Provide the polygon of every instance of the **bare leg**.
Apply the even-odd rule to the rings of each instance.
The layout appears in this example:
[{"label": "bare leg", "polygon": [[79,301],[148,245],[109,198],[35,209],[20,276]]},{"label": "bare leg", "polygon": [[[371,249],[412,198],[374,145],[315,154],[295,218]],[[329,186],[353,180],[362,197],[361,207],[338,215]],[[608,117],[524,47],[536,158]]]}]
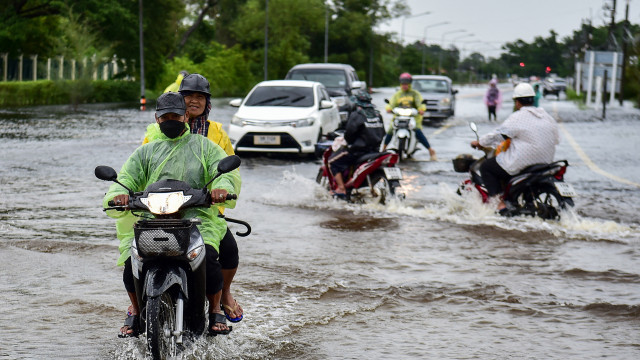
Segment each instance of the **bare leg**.
[{"label": "bare leg", "polygon": [[223,281],[223,285],[221,299],[221,304],[228,306],[226,309],[227,314],[233,319],[240,317],[243,313],[243,310],[240,306],[235,300],[230,291],[230,287],[236,273],[237,268],[232,269],[222,269]]},{"label": "bare leg", "polygon": [[334,179],[336,180],[337,186],[336,193],[344,194],[347,192],[346,191],[343,178],[342,175],[342,173],[337,173],[336,175],[335,173]]}]

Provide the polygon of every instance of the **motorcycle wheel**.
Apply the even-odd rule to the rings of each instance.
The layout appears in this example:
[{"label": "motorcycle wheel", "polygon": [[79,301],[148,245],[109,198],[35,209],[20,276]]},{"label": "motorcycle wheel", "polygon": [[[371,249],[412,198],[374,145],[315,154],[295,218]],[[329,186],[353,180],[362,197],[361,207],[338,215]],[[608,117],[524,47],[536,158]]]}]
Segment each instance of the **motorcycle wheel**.
[{"label": "motorcycle wheel", "polygon": [[328,190],[330,190],[327,177],[323,176],[323,168],[319,169],[318,173],[316,177],[316,183],[320,184],[322,187]]},{"label": "motorcycle wheel", "polygon": [[406,142],[406,138],[401,138],[399,139],[398,140],[398,149],[399,161],[401,161],[403,160],[403,156],[406,152],[405,146]]},{"label": "motorcycle wheel", "polygon": [[559,210],[566,208],[567,205],[572,205],[573,201],[568,201],[558,193],[558,191],[552,186],[547,186],[549,185],[532,189],[531,196],[524,196],[524,194],[518,197],[518,206],[525,214],[539,217],[546,220],[560,220]]},{"label": "motorcycle wheel", "polygon": [[363,203],[378,204],[387,204],[391,198],[395,196],[397,187],[399,186],[399,182],[396,180],[391,181],[387,179],[383,171],[382,170],[378,170],[373,172],[370,177],[372,186],[370,190],[368,183],[367,185],[359,189],[357,195],[352,195],[352,198],[359,197]]},{"label": "motorcycle wheel", "polygon": [[146,315],[147,347],[152,359],[156,360],[163,359],[169,356],[175,356],[176,352],[176,338],[171,334],[175,328],[175,301],[167,291],[160,296],[149,298],[146,307]]}]

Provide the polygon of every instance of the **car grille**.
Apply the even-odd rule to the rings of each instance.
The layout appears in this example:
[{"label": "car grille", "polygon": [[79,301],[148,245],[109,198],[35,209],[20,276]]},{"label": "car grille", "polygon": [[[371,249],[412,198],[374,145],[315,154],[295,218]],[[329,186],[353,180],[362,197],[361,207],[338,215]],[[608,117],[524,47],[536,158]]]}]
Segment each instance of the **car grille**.
[{"label": "car grille", "polygon": [[[301,151],[301,146],[292,136],[287,133],[256,132],[249,132],[242,137],[238,142],[237,147],[248,147],[271,148],[296,148]],[[254,145],[254,136],[257,135],[275,136],[280,136],[280,145]]]},{"label": "car grille", "polygon": [[427,105],[426,103],[427,109],[427,110],[436,109],[438,109],[439,100],[427,100]]}]

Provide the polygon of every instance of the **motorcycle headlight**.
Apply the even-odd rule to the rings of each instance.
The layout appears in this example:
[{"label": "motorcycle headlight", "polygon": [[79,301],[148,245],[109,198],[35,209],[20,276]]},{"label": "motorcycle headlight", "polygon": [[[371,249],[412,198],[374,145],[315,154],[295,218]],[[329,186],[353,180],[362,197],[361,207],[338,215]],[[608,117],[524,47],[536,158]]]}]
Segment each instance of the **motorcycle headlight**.
[{"label": "motorcycle headlight", "polygon": [[231,124],[238,126],[244,126],[244,119],[241,118],[235,115],[232,117]]},{"label": "motorcycle headlight", "polygon": [[401,108],[397,110],[397,114],[401,116],[409,117],[413,116],[413,109],[409,108]]},{"label": "motorcycle headlight", "polygon": [[315,118],[311,117],[310,118],[306,118],[293,121],[292,121],[290,125],[293,127],[306,127],[311,126],[314,124],[315,120]]},{"label": "motorcycle headlight", "polygon": [[449,98],[444,98],[440,100],[440,105],[444,106],[448,106],[450,103],[451,102]]},{"label": "motorcycle headlight", "polygon": [[179,191],[180,192],[153,193],[149,193],[146,198],[140,198],[140,201],[148,208],[151,213],[159,215],[176,213],[183,204],[187,202],[193,196],[189,195],[185,196],[183,192]]}]

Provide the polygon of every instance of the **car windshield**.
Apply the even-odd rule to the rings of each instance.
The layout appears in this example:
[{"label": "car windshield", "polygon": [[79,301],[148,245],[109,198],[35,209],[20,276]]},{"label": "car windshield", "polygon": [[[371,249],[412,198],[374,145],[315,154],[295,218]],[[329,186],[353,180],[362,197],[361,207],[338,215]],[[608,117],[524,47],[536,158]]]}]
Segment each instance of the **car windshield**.
[{"label": "car windshield", "polygon": [[345,72],[342,70],[320,69],[303,69],[292,71],[289,76],[289,79],[294,80],[303,80],[321,82],[326,88],[345,88],[347,81]]},{"label": "car windshield", "polygon": [[310,107],[314,105],[313,89],[310,87],[286,86],[262,86],[255,89],[245,103],[244,106],[280,106],[303,107]]},{"label": "car windshield", "polygon": [[449,87],[448,82],[444,80],[426,79],[414,79],[412,83],[412,88],[416,90],[421,92],[434,93],[449,93]]}]

